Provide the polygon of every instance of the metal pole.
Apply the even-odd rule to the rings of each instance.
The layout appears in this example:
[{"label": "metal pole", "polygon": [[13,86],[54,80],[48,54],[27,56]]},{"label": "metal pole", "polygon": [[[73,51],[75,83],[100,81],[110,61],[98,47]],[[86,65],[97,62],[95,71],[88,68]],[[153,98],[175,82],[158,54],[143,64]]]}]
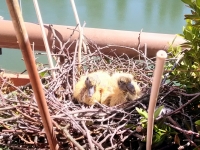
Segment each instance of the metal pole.
[{"label": "metal pole", "polygon": [[57,143],[57,142],[54,131],[53,132],[53,127],[52,123],[48,109],[42,86],[37,70],[35,63],[35,62],[27,32],[24,23],[21,12],[19,6],[18,0],[6,0],[7,4],[12,20],[16,35],[25,63],[30,79],[31,84],[36,98],[40,113],[44,127],[46,134],[50,147],[51,150],[57,150],[59,147]]}]

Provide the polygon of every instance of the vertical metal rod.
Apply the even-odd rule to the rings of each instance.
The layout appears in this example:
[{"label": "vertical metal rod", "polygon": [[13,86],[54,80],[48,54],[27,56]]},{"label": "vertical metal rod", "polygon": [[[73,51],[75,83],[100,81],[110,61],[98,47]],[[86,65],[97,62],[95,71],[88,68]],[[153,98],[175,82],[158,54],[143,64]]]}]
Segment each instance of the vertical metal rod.
[{"label": "vertical metal rod", "polygon": [[52,120],[51,120],[46,101],[42,87],[42,86],[36,66],[35,62],[30,43],[26,29],[24,23],[21,12],[19,6],[18,0],[6,0],[7,4],[12,20],[18,42],[25,62],[26,68],[28,72],[30,80],[37,102],[44,127],[48,141],[51,150],[56,150],[59,148],[53,129]]}]

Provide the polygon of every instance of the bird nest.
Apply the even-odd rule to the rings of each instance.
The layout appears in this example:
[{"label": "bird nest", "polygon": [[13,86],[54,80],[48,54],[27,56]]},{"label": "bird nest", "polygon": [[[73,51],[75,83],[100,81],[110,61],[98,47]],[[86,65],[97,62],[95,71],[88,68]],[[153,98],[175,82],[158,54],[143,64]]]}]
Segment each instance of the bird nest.
[{"label": "bird nest", "polygon": [[[52,26],[51,27],[54,37],[53,44],[54,56],[57,63],[55,67],[56,78],[54,81],[49,75],[41,78],[42,83],[57,139],[60,149],[92,149],[106,150],[121,149],[127,150],[138,149],[145,149],[147,118],[146,116],[149,102],[153,71],[155,66],[155,61],[146,57],[142,50],[128,47],[123,48],[135,51],[138,53],[137,58],[130,58],[125,53],[119,56],[114,52],[119,46],[109,45],[105,47],[100,47],[86,37],[83,38],[88,47],[87,52],[83,51],[81,55],[81,61],[80,63],[80,52],[77,51],[78,40],[72,41],[70,39],[65,43],[61,43]],[[1,86],[0,131],[0,144],[2,148],[13,149],[49,149],[49,147],[33,91],[30,84],[20,87],[15,87],[7,78],[1,77],[2,82]],[[195,128],[194,122],[200,119],[196,106],[193,104],[200,94],[186,94],[181,88],[174,86],[172,82],[165,83],[168,72],[165,72],[163,80],[158,97],[154,129],[153,144],[153,149],[168,149],[187,148],[191,149],[200,145],[198,129]],[[105,70],[111,73],[117,71],[127,72],[133,74],[135,79],[141,87],[143,95],[139,99],[132,101],[128,101],[122,104],[113,107],[109,107],[105,105],[98,103],[92,106],[80,103],[73,98],[73,89],[75,84],[81,75],[96,71],[98,70]],[[103,49],[110,47],[109,55],[102,53]],[[68,51],[73,44],[76,45],[73,53]],[[67,29],[72,31],[72,37],[76,29]],[[9,92],[10,87],[17,90]],[[59,43],[60,47],[56,47],[54,43]],[[94,49],[91,52],[89,48]]]}]

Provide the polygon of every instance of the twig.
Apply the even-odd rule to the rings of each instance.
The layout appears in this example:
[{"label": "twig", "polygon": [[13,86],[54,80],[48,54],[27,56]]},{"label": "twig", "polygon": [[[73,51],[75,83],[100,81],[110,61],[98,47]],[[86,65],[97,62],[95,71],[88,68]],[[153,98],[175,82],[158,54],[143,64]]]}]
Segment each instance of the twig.
[{"label": "twig", "polygon": [[62,129],[65,134],[64,134],[66,137],[67,138],[78,148],[80,149],[78,150],[84,150],[84,149],[73,137],[69,134],[68,129],[69,125],[68,125]]},{"label": "twig", "polygon": [[[76,22],[78,25],[80,35],[79,36],[79,43],[78,56],[79,64],[81,64],[81,54],[82,44],[83,46],[83,47],[86,54],[86,46],[84,42],[83,41],[84,37],[83,36],[83,31],[81,27],[78,15],[75,4],[74,0],[70,0],[71,2],[72,7],[74,14]],[[79,67],[79,72],[81,68],[81,65],[77,66]]]},{"label": "twig", "polygon": [[41,29],[44,43],[48,59],[50,67],[52,70],[51,69],[53,79],[55,79],[56,75],[54,70],[51,68],[54,68],[53,61],[51,55],[50,49],[48,43],[46,35],[44,28],[43,22],[42,19],[40,12],[39,7],[37,0],[33,0],[35,8],[35,9],[37,16]]},{"label": "twig", "polygon": [[91,150],[95,150],[95,148],[92,142],[90,133],[85,124],[84,121],[81,121],[81,123],[86,132],[86,134],[90,148]]}]

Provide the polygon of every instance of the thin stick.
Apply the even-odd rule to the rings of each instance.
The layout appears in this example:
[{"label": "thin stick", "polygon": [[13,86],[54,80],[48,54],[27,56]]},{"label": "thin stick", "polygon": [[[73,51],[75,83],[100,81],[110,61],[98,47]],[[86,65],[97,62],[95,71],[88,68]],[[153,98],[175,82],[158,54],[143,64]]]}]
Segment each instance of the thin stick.
[{"label": "thin stick", "polygon": [[77,51],[78,41],[76,41],[76,44],[74,53],[73,64],[73,69],[72,67],[73,71],[73,92],[75,89],[75,81],[76,83],[75,78],[75,67],[76,55]]},{"label": "thin stick", "polygon": [[87,140],[88,138],[88,143],[90,147],[91,150],[95,150],[94,144],[92,143],[92,139],[90,133],[90,132],[86,126],[84,122],[85,121],[81,121],[82,125],[84,128],[86,132]]},{"label": "thin stick", "polygon": [[77,25],[78,23],[79,35],[80,35],[79,38],[79,43],[78,56],[78,60],[79,66],[78,67],[80,72],[81,64],[81,52],[82,44],[85,52],[86,52],[86,46],[84,42],[82,41],[84,40],[82,27],[81,27],[78,15],[74,1],[75,0],[71,0],[71,3],[75,18]]},{"label": "thin stick", "polygon": [[164,68],[165,60],[167,58],[167,54],[164,50],[160,50],[157,52],[156,59],[156,64],[153,79],[152,87],[151,92],[149,106],[148,111],[148,115],[147,132],[147,136],[146,141],[147,141],[146,145],[146,149],[149,150],[151,150],[152,140],[153,135],[154,117],[154,111],[156,104],[158,95],[161,82],[162,78],[162,76]]},{"label": "thin stick", "polygon": [[44,43],[48,59],[49,65],[52,70],[51,69],[53,79],[55,79],[55,70],[52,68],[54,68],[53,61],[52,59],[50,50],[46,35],[44,28],[44,27],[40,11],[39,6],[37,0],[33,0],[35,9],[37,15],[38,21],[40,25],[42,33]]},{"label": "thin stick", "polygon": [[17,39],[25,62],[26,68],[28,72],[35,97],[36,98],[39,110],[42,120],[45,131],[48,141],[51,150],[55,150],[59,149],[59,147],[53,128],[52,122],[50,116],[44,93],[37,69],[35,64],[35,60],[32,52],[31,45],[29,39],[28,34],[26,30],[24,22],[19,6],[18,0],[6,0],[7,4],[11,18],[12,18],[13,25],[15,30]]},{"label": "thin stick", "polygon": [[22,7],[22,5],[21,0],[19,0],[19,3],[22,14],[23,14]]},{"label": "thin stick", "polygon": [[63,128],[62,129],[64,133],[64,136],[70,140],[79,150],[84,150],[84,148],[72,137],[68,131],[68,129],[69,125],[65,125],[67,126]]}]

